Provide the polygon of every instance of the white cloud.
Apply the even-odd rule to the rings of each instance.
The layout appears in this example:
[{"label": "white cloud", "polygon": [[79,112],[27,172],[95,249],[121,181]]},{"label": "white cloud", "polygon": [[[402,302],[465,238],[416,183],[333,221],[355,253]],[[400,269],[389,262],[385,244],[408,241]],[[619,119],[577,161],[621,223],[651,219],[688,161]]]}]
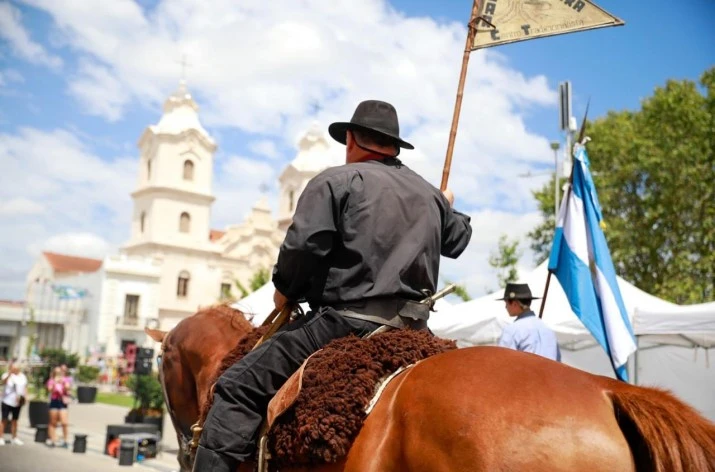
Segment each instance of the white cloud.
[{"label": "white cloud", "polygon": [[[221,151],[230,157],[217,160],[214,189],[217,199],[212,212],[214,228],[239,222],[258,198],[261,183],[273,184],[285,163],[278,149],[295,145],[295,141],[316,119],[324,129],[331,122],[349,120],[358,101],[371,98],[385,99],[397,107],[403,136],[417,146],[417,151],[403,153],[402,160],[439,186],[466,31],[463,25],[403,15],[383,0],[335,0],[215,1],[210,8],[198,0],[162,0],[149,13],[132,1],[109,2],[98,9],[93,1],[59,2],[51,0],[28,0],[30,4],[47,12],[54,21],[53,36],[78,56],[79,71],[68,78],[67,88],[87,112],[114,122],[134,107],[148,107],[159,114],[161,103],[176,86],[180,68],[176,61],[186,52],[191,66],[188,70],[189,88],[201,107],[201,118],[221,143]],[[520,239],[538,220],[531,191],[547,179],[519,179],[517,175],[552,162],[548,140],[526,129],[524,114],[537,107],[555,107],[557,97],[544,76],[528,77],[513,68],[503,56],[490,50],[472,53],[450,181],[457,198],[457,207],[474,215],[474,241],[462,259],[444,265],[446,275],[467,282],[472,291],[481,291],[494,280],[486,260],[501,233]],[[13,135],[0,136],[0,160],[11,144],[13,180],[0,193],[1,198],[49,199],[47,218],[35,241],[46,241],[49,232],[92,231],[113,244],[128,236],[130,203],[128,195],[136,179],[137,157],[106,162],[92,155],[77,137],[65,131],[43,132],[27,129]],[[246,150],[265,161],[235,156],[237,149],[224,149],[224,137],[241,130],[249,143]],[[109,227],[97,228],[94,213],[100,208],[111,214],[114,232]],[[21,161],[27,151],[34,157],[27,163]]]},{"label": "white cloud", "polygon": [[56,69],[61,68],[62,62],[60,58],[50,54],[39,44],[32,40],[22,24],[22,16],[20,10],[11,5],[8,1],[0,4],[0,37],[10,44],[14,53],[32,63],[43,65]]},{"label": "white cloud", "polygon": [[252,142],[249,146],[249,150],[256,155],[266,157],[270,159],[277,159],[281,157],[281,155],[276,146],[275,141],[263,140]]},{"label": "white cloud", "polygon": [[220,167],[216,169],[216,178],[214,188],[216,200],[212,208],[212,223],[214,228],[221,229],[229,225],[243,222],[252,207],[259,199],[262,185],[269,185],[276,181],[277,177],[275,169],[267,163],[239,156],[232,156],[220,162]]},{"label": "white cloud", "polygon": [[0,201],[0,216],[10,217],[14,217],[30,215],[37,215],[45,212],[45,207],[42,205],[30,199],[23,197],[14,198],[4,201]]},{"label": "white cloud", "polygon": [[[128,236],[131,207],[129,193],[135,184],[138,161],[136,157],[104,160],[94,154],[73,134],[65,130],[43,131],[32,128],[21,128],[15,133],[0,133],[0,160],[3,164],[2,184],[0,190],[3,217],[12,214],[12,218],[5,218],[0,236],[0,251],[3,255],[3,263],[0,269],[0,280],[6,274],[27,271],[41,250],[49,248],[80,251],[84,247],[94,255],[102,244],[86,234],[90,233],[112,244],[122,243]],[[11,294],[4,290],[14,290],[16,284],[0,284],[0,298]],[[53,239],[57,234],[65,236]]]},{"label": "white cloud", "polygon": [[112,75],[112,71],[108,68],[100,65],[90,63],[85,61],[80,67],[79,74],[69,82],[69,91],[84,107],[86,112],[90,114],[105,117],[108,121],[113,122],[120,119],[130,99],[129,94],[124,90],[123,85],[117,78]]},{"label": "white cloud", "polygon": [[57,253],[97,259],[102,259],[113,249],[111,244],[101,237],[93,233],[85,232],[74,233],[74,232],[55,235],[48,239],[42,246],[42,250]]},{"label": "white cloud", "polygon": [[489,255],[497,251],[498,241],[501,235],[505,234],[510,241],[517,240],[519,244],[518,248],[522,254],[518,268],[521,274],[527,273],[534,267],[533,260],[533,253],[529,247],[526,234],[541,221],[539,212],[518,213],[490,210],[471,213],[471,222],[473,233],[470,244],[460,258],[453,260],[443,258],[441,268],[442,276],[451,281],[465,285],[470,295],[474,298],[499,288],[496,272],[488,263]]},{"label": "white cloud", "polygon": [[9,84],[13,82],[24,82],[24,77],[15,69],[8,68],[0,71],[0,86],[4,86]]}]

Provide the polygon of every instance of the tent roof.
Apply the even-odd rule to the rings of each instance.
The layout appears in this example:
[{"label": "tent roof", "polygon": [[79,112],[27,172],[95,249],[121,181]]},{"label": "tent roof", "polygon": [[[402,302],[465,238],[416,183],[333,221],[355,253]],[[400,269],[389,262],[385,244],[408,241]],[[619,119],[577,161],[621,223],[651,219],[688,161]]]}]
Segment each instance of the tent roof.
[{"label": "tent roof", "polygon": [[[430,328],[439,336],[455,339],[466,345],[492,344],[497,341],[504,327],[512,321],[506,312],[503,301],[497,301],[503,294],[500,290],[463,304],[455,305],[430,319]],[[552,277],[544,309],[543,321],[555,331],[563,347],[575,349],[591,345],[595,342],[590,334],[572,311],[567,298],[557,279]],[[618,282],[627,312],[632,323],[636,312],[648,312],[673,313],[679,306],[649,294],[619,277]],[[533,293],[543,295],[548,273],[548,262],[545,261],[524,278],[523,282],[528,283]],[[534,311],[538,313],[544,300],[536,300],[531,304]],[[636,334],[640,334],[636,325]]]}]

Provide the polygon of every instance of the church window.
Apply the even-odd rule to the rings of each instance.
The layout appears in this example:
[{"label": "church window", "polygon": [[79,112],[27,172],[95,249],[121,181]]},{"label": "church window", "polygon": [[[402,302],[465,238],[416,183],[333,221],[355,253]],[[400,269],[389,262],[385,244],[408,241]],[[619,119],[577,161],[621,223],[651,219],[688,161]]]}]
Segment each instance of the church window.
[{"label": "church window", "polygon": [[231,284],[228,282],[224,282],[222,283],[221,284],[221,299],[227,299],[231,298]]},{"label": "church window", "polygon": [[150,180],[151,178],[151,174],[152,162],[150,158],[147,162],[147,180]]},{"label": "church window", "polygon": [[127,294],[125,297],[125,304],[124,311],[123,324],[128,325],[136,325],[138,322],[139,295]]},{"label": "church window", "polygon": [[290,190],[289,193],[288,198],[289,196],[289,211],[293,211],[294,209],[294,204],[295,192],[294,190]]},{"label": "church window", "polygon": [[184,233],[188,233],[190,230],[190,223],[191,219],[189,214],[186,212],[182,212],[180,218],[180,232]]},{"label": "church window", "polygon": [[178,279],[177,288],[177,297],[186,297],[188,293],[190,274],[186,271],[182,271],[179,275]]},{"label": "church window", "polygon": [[192,161],[187,159],[184,163],[183,172],[183,176],[184,180],[189,180],[189,181],[193,180],[194,174],[194,165]]},{"label": "church window", "polygon": [[146,216],[145,212],[142,212],[140,218],[140,232],[143,233],[144,233],[145,229],[145,224]]}]

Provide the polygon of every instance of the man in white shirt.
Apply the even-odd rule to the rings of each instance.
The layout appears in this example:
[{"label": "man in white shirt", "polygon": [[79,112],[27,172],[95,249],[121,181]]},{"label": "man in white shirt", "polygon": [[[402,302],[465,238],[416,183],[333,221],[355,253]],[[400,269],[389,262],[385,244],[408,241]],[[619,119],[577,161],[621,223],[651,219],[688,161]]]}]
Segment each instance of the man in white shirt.
[{"label": "man in white shirt", "polygon": [[17,424],[21,409],[25,400],[27,384],[27,378],[16,363],[11,363],[7,372],[0,377],[0,385],[3,389],[2,402],[1,406],[2,410],[2,426],[0,438],[0,446],[5,445],[4,433],[8,420],[12,414],[11,426],[12,444],[19,445],[23,445],[23,442],[17,438]]}]

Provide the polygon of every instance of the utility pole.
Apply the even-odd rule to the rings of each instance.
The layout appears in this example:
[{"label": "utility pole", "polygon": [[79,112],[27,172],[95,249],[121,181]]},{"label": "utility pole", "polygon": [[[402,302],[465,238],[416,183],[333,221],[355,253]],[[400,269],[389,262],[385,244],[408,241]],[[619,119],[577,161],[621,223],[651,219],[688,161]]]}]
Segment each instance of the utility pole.
[{"label": "utility pole", "polygon": [[558,225],[559,203],[559,182],[558,159],[558,151],[560,147],[560,143],[558,141],[554,141],[549,144],[551,148],[554,152],[554,196],[555,199],[554,204],[554,208],[555,224]]}]

